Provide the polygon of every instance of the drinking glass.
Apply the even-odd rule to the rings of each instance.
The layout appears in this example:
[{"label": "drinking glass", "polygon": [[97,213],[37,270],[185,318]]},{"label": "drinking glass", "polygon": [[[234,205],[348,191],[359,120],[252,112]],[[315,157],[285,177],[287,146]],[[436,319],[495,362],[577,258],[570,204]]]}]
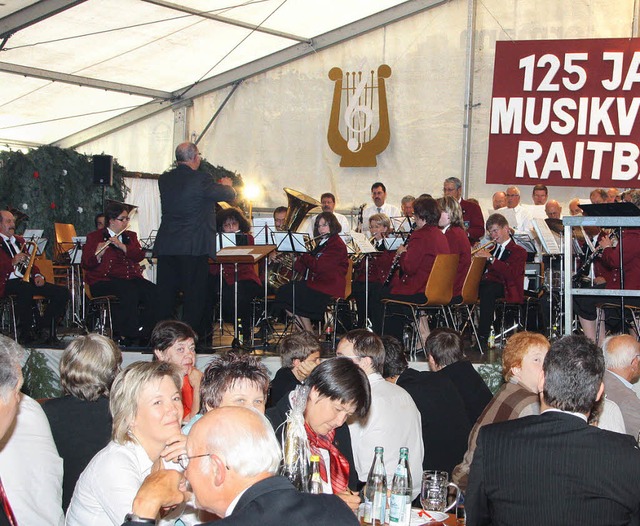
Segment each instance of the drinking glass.
[{"label": "drinking glass", "polygon": [[[420,499],[422,507],[426,511],[430,511],[449,512],[457,503],[461,493],[460,488],[452,482],[449,482],[449,476],[446,471],[428,470],[423,472]],[[450,505],[447,505],[449,487],[456,489],[456,496]]]}]

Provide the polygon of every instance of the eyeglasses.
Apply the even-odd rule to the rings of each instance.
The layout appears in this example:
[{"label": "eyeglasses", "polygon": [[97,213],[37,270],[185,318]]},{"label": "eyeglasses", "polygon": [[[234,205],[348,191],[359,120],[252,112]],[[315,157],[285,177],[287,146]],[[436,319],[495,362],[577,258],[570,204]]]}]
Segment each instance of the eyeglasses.
[{"label": "eyeglasses", "polygon": [[[183,470],[186,470],[188,466],[191,459],[200,458],[210,456],[218,456],[213,453],[207,453],[203,454],[197,455],[192,456],[182,455],[178,457],[178,463]],[[225,465],[226,470],[230,470],[229,466]]]},{"label": "eyeglasses", "polygon": [[116,218],[116,220],[122,222],[126,222],[130,220],[130,218],[128,217],[120,217]]}]

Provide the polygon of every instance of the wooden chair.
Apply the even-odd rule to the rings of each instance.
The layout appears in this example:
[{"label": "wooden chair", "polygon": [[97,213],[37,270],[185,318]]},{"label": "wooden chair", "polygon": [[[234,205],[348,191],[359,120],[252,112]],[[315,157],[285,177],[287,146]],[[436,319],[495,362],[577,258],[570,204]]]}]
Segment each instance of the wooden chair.
[{"label": "wooden chair", "polygon": [[54,261],[58,264],[69,264],[69,256],[68,251],[72,249],[75,245],[72,239],[77,236],[75,226],[72,224],[54,223],[55,239],[56,237],[54,248]]},{"label": "wooden chair", "polygon": [[[453,288],[459,260],[459,254],[438,254],[436,258],[428,279],[425,289],[426,303],[419,304],[391,299],[382,299],[384,307],[383,316],[383,334],[384,332],[384,321],[387,316],[387,305],[401,305],[409,308],[411,312],[411,320],[414,332],[424,351],[425,345],[419,331],[419,320],[430,310],[441,311],[448,327],[447,307],[451,301],[453,294]],[[409,350],[413,357],[416,353],[415,336]]]},{"label": "wooden chair", "polygon": [[470,325],[478,347],[482,354],[482,349],[476,327],[473,318],[474,313],[478,303],[479,289],[480,282],[486,266],[486,258],[473,257],[464,282],[462,290],[462,301],[458,304],[452,306],[453,310],[458,311],[462,309],[466,310],[466,319],[464,324],[461,329],[459,324],[456,322],[456,318],[451,314],[455,329],[462,333],[466,330],[467,325]]}]

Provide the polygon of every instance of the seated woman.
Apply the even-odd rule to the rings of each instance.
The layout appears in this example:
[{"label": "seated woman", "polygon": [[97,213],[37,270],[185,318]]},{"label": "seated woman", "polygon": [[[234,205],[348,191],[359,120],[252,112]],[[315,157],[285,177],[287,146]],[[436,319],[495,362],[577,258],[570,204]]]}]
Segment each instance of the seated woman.
[{"label": "seated woman", "polygon": [[269,387],[269,375],[268,371],[259,358],[246,354],[239,354],[231,352],[221,355],[216,355],[209,363],[205,369],[200,388],[200,410],[183,429],[183,433],[188,434],[192,426],[207,412],[217,407],[234,406],[250,407],[264,414]]},{"label": "seated woman", "polygon": [[[131,512],[133,500],[140,486],[155,464],[177,470],[179,457],[186,454],[186,436],[180,432],[183,411],[180,393],[182,376],[178,368],[167,362],[151,362],[135,362],[118,374],[111,389],[110,408],[113,418],[112,441],[93,458],[78,480],[66,517],[66,526],[117,526],[122,524],[124,516]],[[175,510],[163,520],[165,524],[173,524],[174,514],[179,514],[180,510]]]},{"label": "seated woman", "polygon": [[[253,299],[264,294],[262,282],[256,271],[256,265],[252,263],[242,263],[237,265],[238,273],[237,312],[242,328],[241,335],[245,344],[249,345],[252,328],[251,323],[252,303]],[[254,239],[250,233],[250,223],[238,208],[229,208],[219,211],[216,217],[218,232],[243,234],[247,245],[254,245]],[[235,287],[234,264],[222,264],[223,273],[222,288],[222,310],[225,321],[232,323],[235,310]],[[214,291],[218,288],[220,268],[221,264],[210,264],[209,276],[214,278]]]},{"label": "seated woman", "polygon": [[200,406],[200,386],[203,373],[196,368],[196,358],[195,349],[197,341],[197,336],[191,327],[185,323],[175,320],[166,320],[158,323],[152,332],[149,344],[154,353],[154,359],[171,363],[179,368],[183,377],[182,388],[183,421],[187,422],[198,413]]},{"label": "seated woman", "polygon": [[[304,414],[306,432],[312,454],[319,454],[321,461],[321,471],[324,492],[337,494],[353,509],[357,509],[360,499],[348,489],[358,491],[358,475],[354,464],[350,433],[346,422],[349,417],[364,418],[368,414],[371,401],[370,385],[366,375],[362,369],[350,359],[342,358],[335,358],[325,361],[315,367],[305,382],[310,389]],[[280,400],[276,406],[267,410],[266,415],[271,422],[280,440],[285,428],[282,424],[286,421],[287,413],[291,407],[288,395]]]},{"label": "seated woman", "polygon": [[302,281],[294,281],[287,283],[280,287],[277,293],[275,303],[282,308],[291,316],[295,310],[297,322],[302,329],[312,331],[311,320],[318,320],[322,318],[332,297],[342,297],[345,293],[348,262],[346,246],[340,237],[341,226],[334,214],[330,212],[322,212],[316,216],[314,227],[314,233],[317,240],[316,246],[310,253],[306,253],[297,258],[293,269],[305,277]]},{"label": "seated woman", "polygon": [[42,407],[48,419],[57,449],[64,462],[63,493],[63,511],[67,510],[78,478],[95,454],[107,445],[111,437],[112,419],[109,410],[109,395],[111,387],[122,362],[122,353],[116,344],[110,339],[98,334],[89,334],[75,339],[68,345],[61,357],[59,368],[63,397],[46,400]]},{"label": "seated woman", "polygon": [[457,272],[453,290],[452,304],[459,304],[462,300],[462,288],[471,263],[471,246],[466,232],[464,229],[462,210],[456,199],[450,196],[446,196],[437,200],[442,210],[439,226],[445,235],[448,241],[451,254],[459,254],[459,260]]},{"label": "seated woman", "polygon": [[140,263],[146,255],[138,240],[136,233],[126,229],[129,225],[129,207],[121,203],[112,202],[107,205],[105,212],[108,227],[88,233],[82,256],[82,267],[84,271],[84,281],[89,285],[93,296],[113,295],[118,298],[118,302],[113,304],[113,330],[120,342],[124,346],[145,344],[157,320],[156,311],[156,284],[143,278]]},{"label": "seated woman", "polygon": [[465,490],[480,428],[485,425],[541,413],[538,389],[538,383],[544,359],[550,347],[549,341],[543,335],[530,332],[520,332],[512,336],[507,342],[503,351],[502,362],[502,374],[506,383],[500,389],[489,403],[473,427],[469,436],[468,447],[461,464],[456,467],[452,474],[452,480]]},{"label": "seated woman", "polygon": [[[381,334],[382,320],[378,315],[382,312],[376,307],[380,302],[383,284],[388,275],[395,255],[394,251],[385,250],[384,240],[391,231],[391,221],[385,214],[373,214],[369,219],[369,230],[371,234],[371,240],[378,249],[379,253],[369,258],[368,281],[368,311],[374,333]],[[358,312],[358,328],[366,328],[367,321],[365,317],[366,308],[366,271],[365,267],[366,261],[362,260],[354,270],[354,277],[351,295],[355,298]]]},{"label": "seated woman", "polygon": [[287,395],[305,380],[313,369],[320,363],[321,347],[316,334],[306,331],[299,331],[285,336],[281,341],[278,347],[282,366],[276,373],[271,383],[267,406],[271,407],[277,404],[281,398]]},{"label": "seated woman", "polygon": [[[432,197],[421,197],[414,201],[414,213],[416,228],[410,237],[408,243],[398,248],[396,255],[399,260],[399,267],[388,288],[383,290],[381,297],[385,298],[414,303],[426,303],[425,288],[437,254],[450,254],[449,244],[446,237],[438,227],[442,211],[438,204]],[[405,316],[409,315],[408,308],[396,305],[388,305],[387,309],[388,317],[384,321],[384,333],[395,337],[401,341],[405,320]],[[420,329],[423,343],[428,335],[428,326],[426,320],[421,324]],[[379,304],[380,315],[382,319],[382,305]]]}]

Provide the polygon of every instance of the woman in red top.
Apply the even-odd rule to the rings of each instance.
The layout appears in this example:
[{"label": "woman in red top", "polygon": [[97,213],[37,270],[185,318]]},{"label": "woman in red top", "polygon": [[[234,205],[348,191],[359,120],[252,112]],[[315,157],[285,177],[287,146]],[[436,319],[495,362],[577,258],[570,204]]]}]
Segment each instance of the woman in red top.
[{"label": "woman in red top", "polygon": [[345,292],[348,261],[346,246],[340,237],[341,226],[334,214],[330,212],[322,212],[316,216],[314,227],[314,236],[319,238],[315,247],[310,253],[303,254],[295,261],[294,270],[304,277],[302,281],[294,281],[284,284],[278,291],[276,297],[276,307],[284,308],[290,316],[294,313],[294,290],[295,292],[295,313],[300,326],[306,330],[312,330],[311,320],[319,320],[323,318],[326,308],[332,297],[343,297]]},{"label": "woman in red top", "polygon": [[446,237],[452,254],[459,254],[459,263],[453,290],[452,304],[459,304],[462,300],[462,288],[471,263],[471,247],[468,236],[464,229],[464,224],[462,214],[462,210],[456,199],[450,196],[446,196],[437,200],[442,210],[439,225]]},{"label": "woman in red top", "polygon": [[[387,298],[415,303],[426,303],[425,288],[437,254],[451,254],[447,239],[438,226],[442,211],[437,202],[432,197],[419,197],[414,203],[414,215],[416,227],[407,244],[399,247],[396,254],[399,259],[399,267],[393,278],[388,290],[383,290],[382,296]],[[388,317],[384,322],[384,333],[391,335],[401,340],[406,315],[411,316],[407,308],[396,305],[388,305],[387,310]]]},{"label": "woman in red top", "polygon": [[[388,274],[395,255],[395,251],[385,250],[384,241],[391,229],[391,223],[389,217],[384,214],[373,214],[369,219],[369,230],[372,236],[371,241],[376,247],[379,252],[373,256],[369,258],[368,276],[369,280],[368,312],[373,331],[380,335],[382,326],[382,320],[378,315],[381,311],[375,307],[380,301],[383,284]],[[352,295],[356,301],[358,316],[358,328],[365,328],[367,320],[365,318],[366,279],[365,260],[362,260],[354,270],[354,278],[352,288]]]}]

